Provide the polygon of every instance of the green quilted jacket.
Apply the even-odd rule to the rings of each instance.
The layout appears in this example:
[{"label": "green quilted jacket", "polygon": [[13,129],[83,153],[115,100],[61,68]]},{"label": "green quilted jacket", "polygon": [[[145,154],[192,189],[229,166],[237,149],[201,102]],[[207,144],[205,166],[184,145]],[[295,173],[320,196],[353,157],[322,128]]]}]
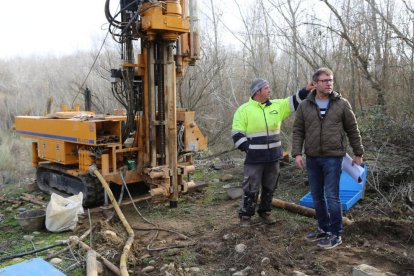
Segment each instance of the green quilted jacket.
[{"label": "green quilted jacket", "polygon": [[330,95],[330,99],[327,110],[323,119],[320,115],[320,111],[318,106],[315,101],[316,92],[314,90],[298,107],[293,128],[292,156],[300,155],[304,145],[304,151],[307,156],[316,157],[331,156],[329,157],[345,156],[347,147],[347,137],[354,154],[362,156],[364,152],[356,119],[351,107],[350,103],[337,92],[333,91]]}]

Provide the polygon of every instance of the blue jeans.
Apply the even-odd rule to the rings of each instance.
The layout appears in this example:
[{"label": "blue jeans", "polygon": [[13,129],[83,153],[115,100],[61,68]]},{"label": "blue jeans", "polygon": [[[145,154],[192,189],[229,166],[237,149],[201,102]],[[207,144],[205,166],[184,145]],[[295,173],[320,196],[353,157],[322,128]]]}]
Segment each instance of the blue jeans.
[{"label": "blue jeans", "polygon": [[331,232],[332,234],[340,236],[343,230],[342,219],[342,212],[339,194],[339,185],[342,161],[343,157],[307,157],[306,160],[307,170],[309,183],[317,218],[319,228],[326,232]]}]

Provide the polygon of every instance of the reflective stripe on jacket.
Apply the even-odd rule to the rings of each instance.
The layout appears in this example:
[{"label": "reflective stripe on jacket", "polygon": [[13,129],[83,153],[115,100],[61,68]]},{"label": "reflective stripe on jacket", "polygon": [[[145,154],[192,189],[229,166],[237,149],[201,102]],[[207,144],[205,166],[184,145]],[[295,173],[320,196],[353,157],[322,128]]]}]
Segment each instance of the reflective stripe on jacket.
[{"label": "reflective stripe on jacket", "polygon": [[298,103],[293,101],[295,95],[287,98],[271,100],[264,103],[259,103],[251,98],[248,102],[240,106],[234,115],[232,129],[232,135],[235,147],[247,152],[245,163],[248,164],[274,162],[282,158],[282,153],[280,131],[282,121],[288,117],[294,110]]}]

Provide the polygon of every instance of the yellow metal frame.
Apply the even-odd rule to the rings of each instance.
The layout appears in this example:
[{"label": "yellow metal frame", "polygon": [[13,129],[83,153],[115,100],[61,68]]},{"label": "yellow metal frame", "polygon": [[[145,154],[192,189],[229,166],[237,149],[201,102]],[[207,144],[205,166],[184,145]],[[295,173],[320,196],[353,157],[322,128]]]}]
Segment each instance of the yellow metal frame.
[{"label": "yellow metal frame", "polygon": [[113,143],[121,143],[121,124],[119,120],[86,120],[83,121],[79,119],[51,119],[46,117],[36,116],[17,116],[15,121],[16,131],[17,134],[25,137],[36,139],[55,140],[86,145],[102,145],[107,143],[100,143],[99,140],[101,138],[100,131],[105,131],[105,135],[117,136],[119,138]]},{"label": "yellow metal frame", "polygon": [[[177,201],[177,192],[186,191],[191,183],[183,180],[184,176],[194,171],[192,156],[186,155],[177,161],[177,123],[183,123],[185,130],[184,143],[185,147],[184,151],[198,151],[207,148],[207,140],[202,134],[194,120],[195,116],[194,112],[176,108],[176,80],[182,77],[188,65],[194,63],[195,58],[191,57],[189,41],[190,23],[187,13],[187,1],[167,0],[156,2],[145,2],[140,8],[139,32],[132,32],[139,39],[144,37],[141,52],[136,54],[137,58],[136,64],[126,59],[121,66],[130,70],[134,68],[136,76],[141,76],[143,84],[143,114],[135,118],[136,128],[133,144],[127,146],[122,144],[126,137],[122,137],[122,121],[126,121],[126,116],[97,116],[92,112],[80,111],[79,105],[71,111],[64,105],[62,111],[50,116],[16,116],[16,134],[37,140],[32,145],[32,163],[36,168],[42,161],[71,166],[63,167],[66,173],[73,175],[86,174],[91,164],[96,164],[106,181],[122,185],[121,172],[127,184],[145,181],[150,187],[151,196],[169,196],[172,201]],[[154,60],[154,45],[158,45],[157,51],[161,51],[163,71],[163,88],[158,90],[155,87],[154,65],[160,62]],[[157,108],[155,99],[157,91],[163,91],[163,95],[159,95],[165,100],[165,118],[160,121],[156,118]],[[159,162],[157,141],[165,141],[165,160]],[[162,128],[165,140],[156,136]],[[176,54],[172,51],[177,40],[179,45]],[[136,164],[135,168],[125,169],[127,164]],[[74,165],[79,165],[74,170]]]}]

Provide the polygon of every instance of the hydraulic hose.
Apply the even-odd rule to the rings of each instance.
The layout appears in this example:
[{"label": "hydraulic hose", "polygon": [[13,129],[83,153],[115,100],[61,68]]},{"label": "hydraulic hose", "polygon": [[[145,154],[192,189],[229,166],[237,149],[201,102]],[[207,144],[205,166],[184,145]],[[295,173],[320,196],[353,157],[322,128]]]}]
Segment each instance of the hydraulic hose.
[{"label": "hydraulic hose", "polygon": [[128,239],[124,246],[123,252],[120,258],[120,265],[121,275],[124,276],[129,275],[127,267],[128,254],[130,250],[132,244],[134,240],[134,232],[126,219],[119,206],[108,184],[102,175],[100,174],[95,165],[89,166],[89,172],[97,176],[103,187],[108,195],[117,214],[128,234]]}]

